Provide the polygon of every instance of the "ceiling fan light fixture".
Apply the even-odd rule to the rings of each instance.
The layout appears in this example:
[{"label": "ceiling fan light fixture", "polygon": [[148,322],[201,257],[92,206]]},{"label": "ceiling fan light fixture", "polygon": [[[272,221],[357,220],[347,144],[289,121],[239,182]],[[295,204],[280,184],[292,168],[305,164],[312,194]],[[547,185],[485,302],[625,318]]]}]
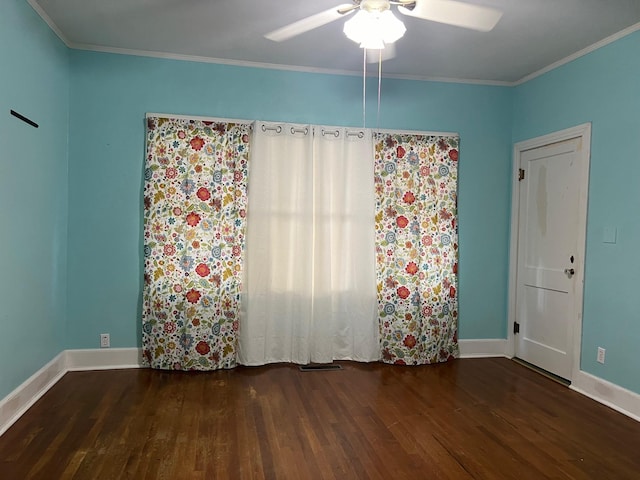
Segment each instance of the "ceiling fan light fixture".
[{"label": "ceiling fan light fixture", "polygon": [[350,19],[344,25],[344,32],[347,37],[354,42],[359,43],[361,48],[374,49],[383,49],[385,44],[393,43],[403,36],[406,31],[404,24],[388,9],[383,11],[372,11],[360,10]]}]

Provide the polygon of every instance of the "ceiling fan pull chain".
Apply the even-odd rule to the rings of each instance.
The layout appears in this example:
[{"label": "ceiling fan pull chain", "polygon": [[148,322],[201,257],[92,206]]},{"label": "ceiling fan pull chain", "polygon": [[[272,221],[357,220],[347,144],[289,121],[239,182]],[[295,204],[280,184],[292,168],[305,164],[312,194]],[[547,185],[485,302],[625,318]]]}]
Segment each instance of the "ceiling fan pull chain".
[{"label": "ceiling fan pull chain", "polygon": [[381,82],[382,60],[382,49],[379,50],[378,73],[378,87],[377,110],[377,118],[376,129],[380,128],[379,122],[380,124],[380,114],[381,92]]},{"label": "ceiling fan pull chain", "polygon": [[366,128],[366,69],[367,49],[363,48],[363,128]]}]

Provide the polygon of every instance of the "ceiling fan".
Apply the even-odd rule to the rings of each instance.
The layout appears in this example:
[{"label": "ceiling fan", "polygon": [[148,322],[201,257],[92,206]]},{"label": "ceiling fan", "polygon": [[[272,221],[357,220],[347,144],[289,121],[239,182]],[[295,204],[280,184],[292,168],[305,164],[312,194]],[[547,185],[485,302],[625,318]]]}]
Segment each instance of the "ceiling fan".
[{"label": "ceiling fan", "polygon": [[[397,9],[401,14],[417,18],[484,32],[492,30],[502,16],[502,12],[491,8],[462,2],[455,0],[353,0],[353,4],[343,4],[300,20],[266,34],[265,38],[278,42],[286,40],[344,17],[357,11],[356,15],[345,24],[345,32],[349,38],[359,43],[365,48],[383,49],[386,45],[390,45],[404,34],[405,26],[391,14],[391,5],[397,6]],[[402,30],[396,38],[389,41],[383,41],[384,44],[365,45],[359,40],[352,38],[347,31],[347,24],[354,21],[359,16],[370,16],[379,19],[383,17],[387,18],[389,14],[401,26]]]}]

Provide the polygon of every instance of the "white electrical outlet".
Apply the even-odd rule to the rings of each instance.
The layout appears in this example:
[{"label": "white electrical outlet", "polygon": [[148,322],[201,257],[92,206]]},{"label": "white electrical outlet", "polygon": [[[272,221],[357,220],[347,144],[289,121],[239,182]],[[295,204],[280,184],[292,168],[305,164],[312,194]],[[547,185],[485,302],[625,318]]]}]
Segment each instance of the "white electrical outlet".
[{"label": "white electrical outlet", "polygon": [[110,334],[108,333],[102,333],[104,334],[100,334],[100,347],[103,348],[110,348]]},{"label": "white electrical outlet", "polygon": [[604,364],[605,362],[605,355],[606,351],[604,348],[600,347],[598,347],[597,352],[597,362]]}]

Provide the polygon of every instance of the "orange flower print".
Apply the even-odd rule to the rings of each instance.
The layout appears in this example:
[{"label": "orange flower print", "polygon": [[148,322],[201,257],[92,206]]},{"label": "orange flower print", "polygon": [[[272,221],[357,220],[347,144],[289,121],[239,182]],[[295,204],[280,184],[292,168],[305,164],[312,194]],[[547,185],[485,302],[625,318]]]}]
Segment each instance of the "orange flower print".
[{"label": "orange flower print", "polygon": [[198,136],[196,136],[189,141],[190,145],[194,150],[199,151],[203,148],[205,143],[203,139]]},{"label": "orange flower print", "polygon": [[199,199],[203,201],[205,201],[209,200],[211,196],[209,191],[206,187],[203,187],[199,188],[196,194]]},{"label": "orange flower print", "polygon": [[406,151],[402,146],[398,146],[396,150],[396,154],[398,158],[403,158],[406,152]]},{"label": "orange flower print", "polygon": [[210,347],[208,343],[204,341],[199,341],[195,348],[195,349],[199,354],[203,356],[208,354],[210,351]]},{"label": "orange flower print", "polygon": [[186,220],[186,221],[188,225],[193,227],[197,226],[201,219],[201,217],[196,213],[192,212],[187,215]]},{"label": "orange flower print", "polygon": [[404,216],[400,215],[402,216],[397,217],[396,221],[397,225],[401,228],[405,228],[408,224],[409,223],[408,219]]},{"label": "orange flower print", "polygon": [[195,304],[200,300],[201,294],[200,292],[194,289],[191,289],[191,290],[187,292],[186,297],[189,302]]},{"label": "orange flower print", "polygon": [[210,273],[210,269],[208,265],[204,263],[199,263],[201,264],[198,264],[195,270],[197,274],[201,277],[207,277]]},{"label": "orange flower print", "polygon": [[397,293],[400,298],[405,299],[409,297],[410,293],[409,289],[407,287],[403,286],[402,286],[397,289]]},{"label": "orange flower print", "polygon": [[409,262],[404,270],[408,273],[412,275],[413,275],[418,272],[418,268],[415,262]]},{"label": "orange flower print", "polygon": [[415,347],[416,343],[416,338],[412,335],[407,335],[404,340],[403,343],[405,346],[411,349],[411,348]]},{"label": "orange flower print", "polygon": [[415,202],[415,198],[414,194],[410,191],[409,191],[404,194],[403,199],[404,202],[410,205],[414,203]]},{"label": "orange flower print", "polygon": [[457,149],[451,149],[449,152],[449,156],[452,161],[457,161],[458,159],[459,154]]}]

